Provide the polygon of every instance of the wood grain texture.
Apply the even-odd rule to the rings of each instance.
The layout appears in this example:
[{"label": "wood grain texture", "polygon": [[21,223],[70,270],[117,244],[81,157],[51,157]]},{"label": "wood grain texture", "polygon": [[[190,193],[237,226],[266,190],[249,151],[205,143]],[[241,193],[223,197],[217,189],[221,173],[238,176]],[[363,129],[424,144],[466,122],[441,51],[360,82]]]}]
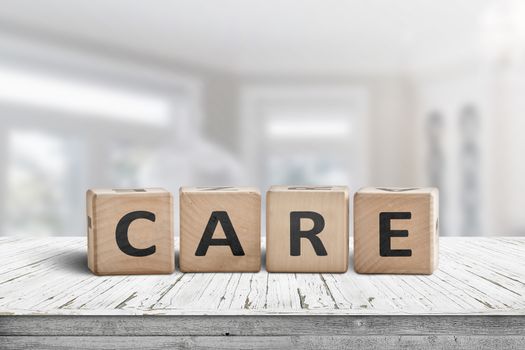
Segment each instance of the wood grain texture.
[{"label": "wood grain texture", "polygon": [[525,315],[525,271],[522,266],[525,253],[525,238],[476,238],[445,237],[440,240],[441,268],[431,275],[363,275],[355,273],[351,267],[345,274],[291,274],[269,273],[264,270],[257,273],[184,273],[177,271],[169,275],[94,276],[87,268],[85,238],[50,237],[46,238],[0,238],[0,254],[4,261],[0,268],[0,314],[9,315],[255,315]]},{"label": "wood grain texture", "polygon": [[0,241],[0,254],[4,260],[0,267],[0,348],[21,349],[75,348],[98,349],[183,347],[188,348],[282,348],[297,349],[312,348],[351,349],[355,348],[388,349],[410,348],[431,349],[453,348],[464,349],[521,349],[525,341],[525,272],[522,265],[525,252],[525,238],[444,237],[440,240],[441,268],[432,275],[359,275],[351,269],[345,274],[292,274],[268,273],[264,270],[258,273],[174,273],[170,275],[94,276],[87,268],[86,239],[80,237],[20,238],[2,237]]},{"label": "wood grain texture", "polygon": [[0,316],[0,348],[24,349],[29,348],[85,348],[89,349],[140,348],[163,348],[168,346],[190,348],[257,348],[267,349],[284,347],[292,349],[317,348],[382,348],[411,348],[434,349],[450,348],[469,349],[489,348],[494,349],[509,349],[520,348],[524,340],[525,317],[515,316],[463,316],[457,315],[439,316],[435,315],[361,316],[282,316],[278,315],[254,316],[87,316],[40,316]]},{"label": "wood grain texture", "polygon": [[382,336],[368,336],[364,337],[346,336],[302,336],[286,335],[288,336],[242,337],[231,337],[227,336],[215,337],[207,336],[193,337],[189,336],[171,337],[160,336],[128,337],[112,337],[108,336],[92,337],[74,337],[70,336],[58,337],[0,337],[0,347],[12,349],[25,349],[29,348],[48,349],[133,349],[137,348],[158,349],[176,348],[187,349],[334,349],[419,349],[427,350],[440,349],[463,349],[467,350],[492,349],[521,349],[525,336],[494,336],[490,337],[462,336]]},{"label": "wood grain texture", "polygon": [[505,336],[522,335],[525,328],[525,316],[449,315],[341,315],[311,315],[307,316],[295,315],[260,315],[226,316],[208,315],[190,316],[186,315],[112,316],[72,316],[26,315],[24,316],[0,316],[0,336],[213,336],[280,336],[293,334],[299,336],[309,335],[362,336],[378,335],[382,336],[393,335],[397,336],[416,335],[434,336],[443,335],[456,336],[468,334],[478,336]]},{"label": "wood grain texture", "polygon": [[[364,188],[355,193],[354,200],[354,230],[355,270],[359,273],[431,274],[438,267],[438,236],[438,215],[439,206],[437,189],[433,188]],[[380,246],[380,230],[393,235],[389,240],[389,251],[381,253]],[[388,215],[385,226],[381,230],[380,215]],[[409,256],[390,256],[402,251],[411,255]],[[409,215],[402,219],[393,217],[398,214]],[[401,231],[405,231],[406,237],[400,237]]]},{"label": "wood grain texture", "polygon": [[[339,273],[346,272],[348,268],[348,242],[349,238],[348,225],[348,189],[343,186],[311,187],[283,186],[272,186],[267,193],[266,226],[267,251],[266,258],[266,267],[269,272],[328,272]],[[299,240],[300,251],[297,256],[292,256],[291,241],[292,212],[302,212],[313,213],[321,216],[323,220],[323,228],[315,237],[320,241],[325,250],[323,255],[314,249],[313,242],[304,237]],[[315,226],[311,218],[300,219],[300,231],[314,230]]]},{"label": "wood grain texture", "polygon": [[[184,272],[258,272],[261,268],[261,234],[260,230],[261,216],[261,196],[258,189],[250,187],[188,187],[180,189],[180,269]],[[240,245],[243,255],[234,255],[233,250],[229,245],[210,245],[203,256],[197,256],[196,252],[209,222],[213,219],[211,214],[215,212],[223,212],[227,216],[233,235]],[[219,220],[213,230],[213,239],[226,239],[223,223]]]},{"label": "wood grain texture", "polygon": [[[160,274],[165,273],[172,273],[174,269],[173,230],[173,206],[171,194],[164,189],[131,189],[127,190],[119,189],[95,189],[87,191],[88,251],[88,265],[91,271],[98,275]],[[133,220],[129,226],[127,237],[131,246],[141,250],[154,246],[154,252],[146,256],[134,256],[127,254],[117,245],[116,230],[120,220],[126,215],[137,211],[147,211],[155,216],[149,219],[144,218]]]}]

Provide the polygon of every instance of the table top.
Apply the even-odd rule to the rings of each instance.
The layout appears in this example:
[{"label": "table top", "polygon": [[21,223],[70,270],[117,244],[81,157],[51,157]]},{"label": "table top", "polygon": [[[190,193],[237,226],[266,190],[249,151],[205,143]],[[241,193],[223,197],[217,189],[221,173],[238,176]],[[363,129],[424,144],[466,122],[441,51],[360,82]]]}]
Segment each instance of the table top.
[{"label": "table top", "polygon": [[268,273],[264,269],[257,273],[183,273],[177,271],[170,275],[95,276],[87,268],[86,249],[86,237],[15,238],[4,237],[0,239],[0,315],[268,315],[390,315],[525,315],[525,238],[446,237],[440,238],[440,257],[439,270],[432,275],[360,275],[354,272],[351,258],[348,273],[340,274]]}]

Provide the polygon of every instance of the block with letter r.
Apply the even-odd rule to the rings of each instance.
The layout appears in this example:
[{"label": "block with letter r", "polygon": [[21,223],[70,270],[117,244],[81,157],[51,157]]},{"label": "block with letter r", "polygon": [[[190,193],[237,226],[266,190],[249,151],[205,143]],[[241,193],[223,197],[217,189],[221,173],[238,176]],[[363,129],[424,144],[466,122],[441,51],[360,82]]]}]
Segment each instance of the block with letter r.
[{"label": "block with letter r", "polygon": [[343,186],[272,186],[267,194],[266,225],[266,267],[269,272],[327,272],[342,273],[347,271],[348,267],[349,236],[348,229],[348,189]]}]

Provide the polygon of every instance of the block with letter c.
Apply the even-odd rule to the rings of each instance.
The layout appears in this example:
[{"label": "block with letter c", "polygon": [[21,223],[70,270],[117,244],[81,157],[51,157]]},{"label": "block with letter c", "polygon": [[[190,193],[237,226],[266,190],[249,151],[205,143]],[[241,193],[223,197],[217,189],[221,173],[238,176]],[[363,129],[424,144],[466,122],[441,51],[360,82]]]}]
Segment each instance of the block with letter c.
[{"label": "block with letter c", "polygon": [[167,191],[159,188],[149,189],[92,189],[87,191],[88,251],[88,266],[92,272],[99,275],[142,274],[154,274],[173,273],[174,267],[173,214],[172,194]]}]

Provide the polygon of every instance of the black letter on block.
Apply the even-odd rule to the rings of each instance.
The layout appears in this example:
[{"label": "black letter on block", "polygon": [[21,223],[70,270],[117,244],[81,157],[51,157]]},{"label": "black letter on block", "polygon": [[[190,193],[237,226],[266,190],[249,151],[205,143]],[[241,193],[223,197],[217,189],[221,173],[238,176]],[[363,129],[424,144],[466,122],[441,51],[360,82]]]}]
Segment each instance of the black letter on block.
[{"label": "black letter on block", "polygon": [[[226,211],[214,211],[211,215],[200,242],[195,253],[196,256],[205,256],[209,246],[213,245],[216,246],[225,245],[229,246],[234,256],[244,256],[245,254],[235,231],[228,215]],[[226,237],[225,239],[213,239],[213,234],[216,228],[218,222],[220,222]]]},{"label": "black letter on block", "polygon": [[409,249],[401,249],[391,250],[391,237],[408,237],[408,230],[391,230],[391,220],[398,219],[411,219],[411,212],[380,212],[380,256],[385,257],[391,256],[396,257],[409,257],[412,255],[412,251]]},{"label": "black letter on block", "polygon": [[156,249],[155,245],[149,247],[144,249],[138,249],[132,246],[129,241],[128,236],[128,230],[130,225],[134,220],[141,219],[146,219],[150,221],[155,222],[155,214],[147,211],[135,211],[127,214],[123,217],[119,221],[116,228],[116,240],[117,244],[121,251],[128,255],[137,257],[141,257],[151,255],[155,253]]},{"label": "black letter on block", "polygon": [[[301,248],[300,239],[305,238],[309,239],[315,251],[318,256],[326,256],[327,254],[326,250],[321,240],[317,235],[323,230],[325,225],[323,217],[319,213],[306,211],[300,211],[296,212],[290,212],[290,252],[291,256],[301,256]],[[301,231],[300,226],[300,221],[302,217],[313,221],[314,225],[312,229],[308,231]]]}]

